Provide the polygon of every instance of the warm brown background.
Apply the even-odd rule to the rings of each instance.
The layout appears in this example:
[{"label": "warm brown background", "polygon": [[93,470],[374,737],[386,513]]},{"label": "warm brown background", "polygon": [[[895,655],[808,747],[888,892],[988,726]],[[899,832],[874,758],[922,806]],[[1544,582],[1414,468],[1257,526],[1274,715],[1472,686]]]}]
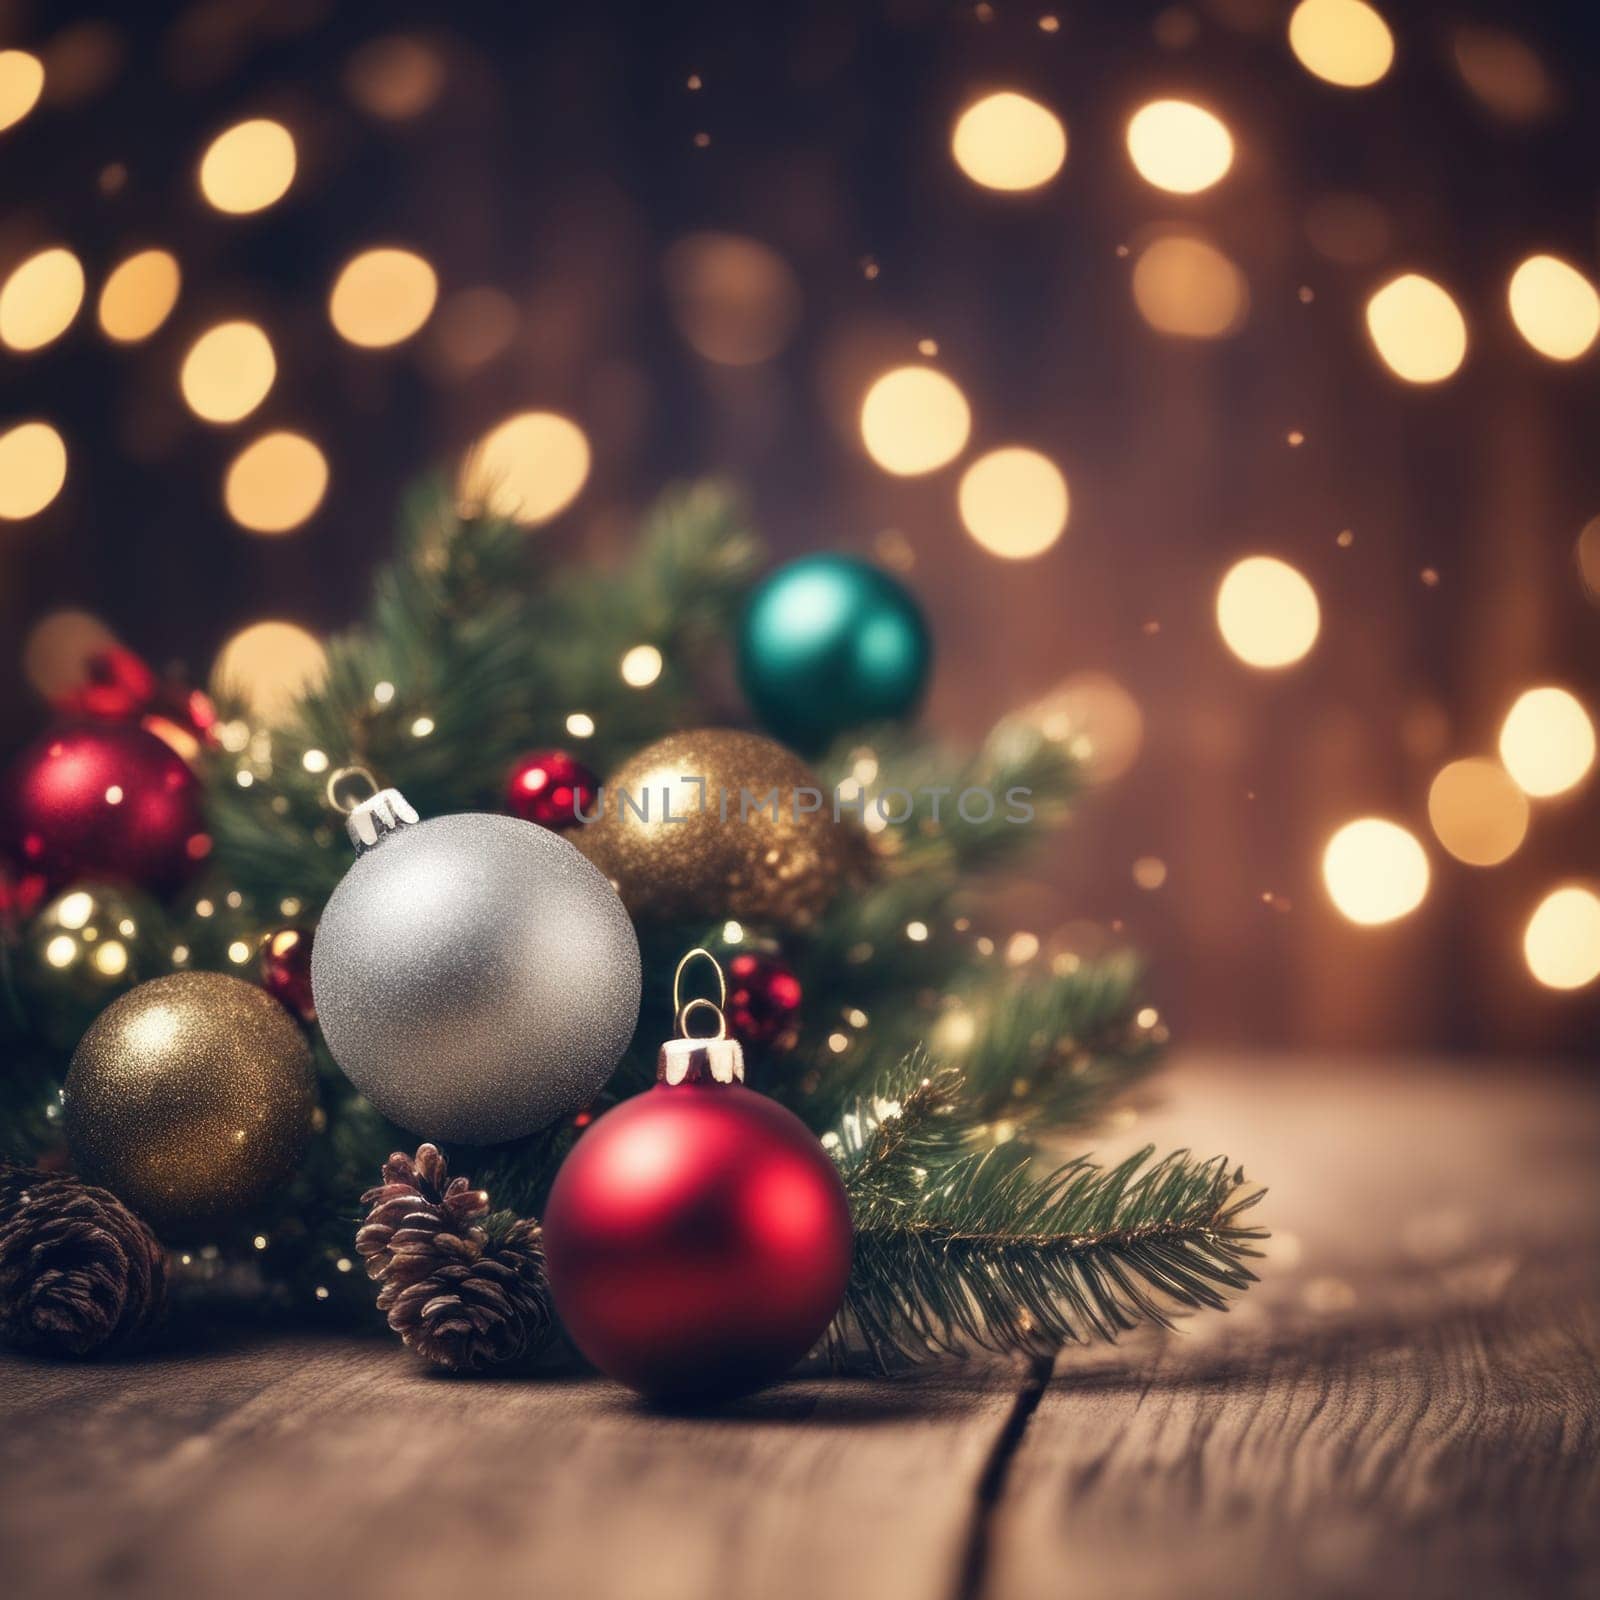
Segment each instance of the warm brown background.
[{"label": "warm brown background", "polygon": [[[0,140],[0,267],[55,239],[80,253],[94,293],[110,264],[141,243],[173,248],[187,278],[178,312],[148,346],[112,351],[84,312],[68,337],[32,358],[0,353],[0,414],[54,419],[72,452],[67,490],[42,518],[0,529],[0,733],[11,746],[38,723],[16,665],[26,625],[58,604],[93,609],[147,656],[204,665],[235,626],[271,615],[331,628],[359,609],[400,493],[420,462],[450,458],[511,409],[549,405],[577,418],[595,446],[593,477],[571,514],[535,537],[562,551],[610,549],[663,480],[715,469],[746,485],[763,529],[789,553],[904,534],[941,646],[931,720],[963,736],[1084,667],[1112,672],[1144,708],[1145,750],[1130,776],[1086,804],[1082,824],[1011,914],[1040,933],[1073,917],[1119,918],[1152,956],[1162,1009],[1189,1040],[1591,1053],[1600,1000],[1538,989],[1522,965],[1522,924],[1556,880],[1596,871],[1593,788],[1538,806],[1528,843],[1504,868],[1475,872],[1433,848],[1424,803],[1430,776],[1450,757],[1487,751],[1515,693],[1553,677],[1593,703],[1600,633],[1572,561],[1577,530],[1600,509],[1600,357],[1558,369],[1523,346],[1504,313],[1504,281],[1523,254],[1550,249],[1596,271],[1596,29],[1577,6],[1391,6],[1402,54],[1382,86],[1351,95],[1315,82],[1286,51],[1280,5],[1247,0],[1163,6],[935,3],[516,7],[342,7],[305,0],[111,8],[0,2],[0,42],[102,63]],[[973,449],[1029,442],[1062,464],[1074,495],[1068,536],[1038,563],[1003,565],[968,541],[954,514],[955,468],[921,480],[889,479],[861,453],[853,418],[865,381],[930,338],[974,405]],[[445,371],[430,331],[394,353],[358,353],[332,336],[323,309],[328,282],[355,248],[393,240],[436,264],[444,292],[494,284],[516,301],[518,332],[505,354],[465,379]],[[781,356],[755,369],[716,368],[695,355],[673,325],[660,264],[673,240],[704,227],[754,235],[783,253],[804,288],[801,322]],[[1238,338],[1205,346],[1158,338],[1135,313],[1118,247],[1175,218],[1202,224],[1250,277],[1253,313]],[[1326,904],[1317,864],[1331,828],[1366,810],[1393,814],[1430,842],[1435,884],[1421,912],[1390,929],[1354,930]],[[1284,675],[1251,674],[1220,646],[1210,600],[1225,566],[1259,548],[1295,562],[1320,592],[1324,629],[1312,657]],[[1035,93],[1068,123],[1072,148],[1062,177],[1029,198],[979,191],[950,162],[947,130],[964,101],[993,86]],[[1440,390],[1407,390],[1381,369],[1361,334],[1361,303],[1383,277],[1410,266],[1450,285],[1473,330],[1468,365]],[[217,485],[242,431],[300,426],[327,450],[333,486],[317,518],[291,538],[256,540],[227,521]],[[1190,201],[1161,196],[1131,174],[1120,127],[1137,102],[1166,91],[1202,98],[1233,128],[1240,154],[1227,182]],[[177,398],[176,363],[197,331],[230,312],[261,318],[278,348],[278,383],[245,430],[202,427]],[[280,116],[296,133],[301,172],[287,200],[256,218],[222,219],[197,198],[193,164],[218,128],[251,113]],[[1555,94],[1551,113],[1525,126],[1499,121],[1468,95],[1450,63],[1454,28],[1468,19],[1510,28],[1537,51]],[[352,108],[342,81],[352,51],[377,32],[421,30],[447,67],[443,94],[425,117],[387,126]],[[1370,262],[1337,265],[1308,242],[1306,215],[1329,192],[1362,193],[1381,206],[1387,233]],[[1159,892],[1135,889],[1130,863],[1148,853],[1171,868]],[[97,178],[114,161],[129,179],[109,198]]]}]

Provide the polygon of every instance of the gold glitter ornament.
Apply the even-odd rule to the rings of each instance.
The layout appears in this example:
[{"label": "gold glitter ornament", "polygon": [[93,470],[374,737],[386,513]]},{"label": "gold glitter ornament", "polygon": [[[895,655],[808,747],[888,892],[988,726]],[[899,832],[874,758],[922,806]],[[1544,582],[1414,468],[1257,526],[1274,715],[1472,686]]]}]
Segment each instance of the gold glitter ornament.
[{"label": "gold glitter ornament", "polygon": [[832,798],[801,759],[770,738],[726,729],[699,729],[670,734],[633,755],[604,784],[602,814],[570,837],[615,884],[631,915],[649,919],[732,918],[797,930],[811,925],[830,903],[843,875],[847,826],[834,820]]},{"label": "gold glitter ornament", "polygon": [[79,1043],[64,1088],[65,1126],[74,1161],[86,1179],[110,1189],[160,1231],[171,1232],[246,1208],[278,1186],[297,1165],[311,1131],[315,1102],[311,1054],[300,1029],[284,1008],[258,987],[225,974],[186,971],[141,984],[102,1012]]}]

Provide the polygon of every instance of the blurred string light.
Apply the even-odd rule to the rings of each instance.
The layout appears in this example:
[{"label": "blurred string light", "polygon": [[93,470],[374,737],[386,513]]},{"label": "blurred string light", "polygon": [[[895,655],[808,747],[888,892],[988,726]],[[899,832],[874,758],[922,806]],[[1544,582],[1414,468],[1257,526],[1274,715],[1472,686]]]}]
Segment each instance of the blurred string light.
[{"label": "blurred string light", "polygon": [[1596,737],[1593,723],[1581,703],[1568,690],[1548,685],[1526,690],[1515,702],[1501,727],[1499,752],[1509,774],[1526,794],[1538,798],[1554,796],[1575,787],[1589,772],[1596,755]]},{"label": "blurred string light", "polygon": [[1237,332],[1248,318],[1249,288],[1243,274],[1225,254],[1196,236],[1174,234],[1157,238],[1140,252],[1133,269],[1131,284],[1135,305],[1145,320],[1157,332],[1181,338],[1214,339]]},{"label": "blurred string light", "polygon": [[241,700],[252,718],[269,724],[281,718],[301,695],[320,686],[326,674],[327,658],[322,644],[304,628],[286,621],[266,620],[248,626],[233,635],[223,646],[214,663],[211,680],[218,697]]},{"label": "blurred string light", "polygon": [[1438,772],[1428,792],[1429,820],[1440,843],[1454,858],[1473,866],[1493,866],[1504,862],[1520,847],[1527,833],[1530,810],[1527,798],[1499,762],[1484,758],[1468,758],[1451,762]]},{"label": "blurred string light", "polygon": [[1069,488],[1061,472],[1047,457],[1029,448],[1014,446],[991,451],[974,462],[963,475],[958,489],[958,505],[962,523],[977,543],[992,554],[1008,559],[1026,559],[1040,555],[1058,541],[1067,524],[1069,512]]},{"label": "blurred string light", "polygon": [[434,104],[443,88],[446,76],[444,64],[437,51],[427,43],[407,35],[391,35],[369,41],[352,53],[344,75],[345,90],[353,102],[371,115],[387,121],[405,121],[420,115]]},{"label": "blurred string light", "polygon": [[433,268],[422,256],[401,248],[383,247],[367,250],[353,257],[340,271],[330,292],[328,313],[335,330],[350,343],[365,348],[383,348],[403,342],[418,332],[432,313],[438,294],[438,280]]},{"label": "blurred string light", "polygon": [[459,290],[444,301],[434,319],[429,336],[430,354],[449,375],[461,376],[476,370],[504,353],[515,339],[520,322],[516,303],[502,290],[485,285]]},{"label": "blurred string light", "polygon": [[1186,195],[1201,192],[1218,182],[1230,169],[1234,154],[1233,138],[1224,123],[1208,110],[1187,101],[1168,99],[1147,103],[1132,116],[1127,128],[1127,147],[1136,170],[1149,184],[1169,192]]},{"label": "blurred string light", "polygon": [[1575,543],[1574,552],[1581,581],[1590,600],[1600,604],[1600,516],[1592,519],[1581,530]]},{"label": "blurred string light", "polygon": [[1254,555],[1237,562],[1223,577],[1216,596],[1216,620],[1225,644],[1240,660],[1253,667],[1273,669],[1289,666],[1303,658],[1313,646],[1320,628],[1320,608],[1314,588],[1298,570],[1278,558]]},{"label": "blurred string light", "polygon": [[1436,282],[1412,272],[1391,280],[1372,295],[1366,307],[1366,321],[1371,338],[1382,360],[1397,376],[1413,384],[1439,383],[1453,375],[1461,365],[1467,351],[1467,323],[1452,297]]},{"label": "blurred string light", "polygon": [[513,415],[491,430],[468,453],[462,468],[459,489],[462,498],[526,527],[546,523],[570,505],[584,486],[590,470],[590,449],[583,431],[567,418],[554,412],[530,411]]},{"label": "blurred string light", "polygon": [[1587,887],[1569,884],[1552,892],[1542,900],[1531,916],[1524,934],[1524,954],[1530,972],[1541,985],[1562,991],[1583,987],[1600,977],[1600,897]]},{"label": "blurred string light", "polygon": [[27,116],[39,100],[45,81],[44,67],[36,57],[24,51],[11,49],[0,51],[0,131],[10,128]]},{"label": "blurred string light", "polygon": [[1429,883],[1429,865],[1421,844],[1410,831],[1386,819],[1367,816],[1344,825],[1330,838],[1323,856],[1323,877],[1329,894],[1339,912],[1355,924],[1370,926],[1396,921],[1416,909],[1425,897]]},{"label": "blurred string light", "polygon": [[1301,0],[1289,19],[1288,36],[1292,51],[1310,73],[1338,87],[1363,88],[1379,82],[1388,72],[1396,55],[1393,35],[1381,15],[1362,0]]},{"label": "blurred string light", "polygon": [[1457,26],[1452,37],[1452,56],[1464,85],[1488,111],[1506,121],[1520,123],[1534,122],[1552,113],[1557,97],[1555,86],[1536,52],[1519,38],[1503,30],[1474,23]]},{"label": "blurred string light", "polygon": [[1037,728],[1043,736],[1064,745],[1071,756],[1081,764],[1090,782],[1105,783],[1120,777],[1134,765],[1142,745],[1143,719],[1139,704],[1117,680],[1102,672],[1088,671],[1072,675],[1021,713],[1022,720]]},{"label": "blurred string light", "polygon": [[148,338],[160,328],[175,306],[181,289],[181,273],[177,259],[164,249],[145,249],[123,260],[107,277],[98,300],[98,319],[103,333],[116,343],[134,343]]},{"label": "blurred string light", "polygon": [[966,445],[971,429],[971,412],[962,391],[950,378],[930,367],[913,365],[896,368],[878,377],[867,390],[860,411],[860,431],[867,452],[878,465],[894,475],[911,476],[932,472],[952,461]]},{"label": "blurred string light", "polygon": [[23,673],[30,686],[47,702],[83,685],[91,658],[119,644],[117,636],[100,618],[79,609],[61,609],[43,616],[28,633],[22,652]]},{"label": "blurred string light", "polygon": [[952,154],[958,166],[971,180],[985,188],[1013,192],[1035,189],[1050,181],[1062,169],[1067,153],[1067,135],[1061,120],[1043,105],[1019,93],[1004,91],[986,96],[963,111],[954,125],[951,138]]},{"label": "blurred string light", "polygon": [[281,199],[293,182],[297,160],[294,138],[282,124],[269,119],[254,119],[237,124],[217,136],[204,153],[199,167],[199,184],[205,199],[219,211],[237,216],[263,210]]},{"label": "blurred string light", "polygon": [[674,321],[687,342],[703,358],[722,365],[747,366],[771,359],[785,347],[797,323],[801,307],[801,286],[783,257],[760,241],[733,233],[694,233],[674,241],[665,254],[663,272]]},{"label": "blurred string light", "polygon": [[73,252],[62,247],[51,247],[19,263],[0,288],[0,341],[16,351],[33,351],[51,343],[65,332],[76,316],[84,298],[85,280],[82,266]]},{"label": "blurred string light", "polygon": [[224,484],[224,502],[231,517],[250,532],[272,535],[285,533],[304,523],[320,505],[329,482],[329,470],[323,452],[307,437],[288,431],[273,431],[255,440],[238,454],[228,468]]},{"label": "blurred string light", "polygon": [[1571,264],[1550,255],[1533,255],[1521,263],[1512,274],[1508,290],[1509,309],[1515,326],[1532,348],[1552,360],[1571,361],[1588,352],[1600,331],[1600,296],[1591,282]]},{"label": "blurred string light", "polygon": [[620,673],[626,685],[636,688],[648,687],[658,679],[663,669],[663,658],[659,649],[653,645],[643,644],[632,647],[624,654],[620,663]]},{"label": "blurred string light", "polygon": [[235,320],[209,328],[191,346],[180,368],[180,388],[186,403],[199,418],[216,423],[231,423],[241,420],[257,408],[269,393],[276,376],[276,362],[271,342],[259,325]]},{"label": "blurred string light", "polygon": [[38,421],[27,421],[0,432],[0,520],[22,520],[37,515],[55,499],[64,485],[67,468],[67,452],[60,434],[49,424]]}]

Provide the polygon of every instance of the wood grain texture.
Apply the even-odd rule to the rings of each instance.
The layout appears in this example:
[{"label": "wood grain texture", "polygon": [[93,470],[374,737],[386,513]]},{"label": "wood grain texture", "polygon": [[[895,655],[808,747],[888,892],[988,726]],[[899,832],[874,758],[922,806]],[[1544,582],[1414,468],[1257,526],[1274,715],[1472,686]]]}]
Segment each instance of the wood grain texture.
[{"label": "wood grain texture", "polygon": [[827,1596],[834,1600],[1009,1600],[1086,1595],[1582,1594],[1600,1581],[1600,1255],[1600,1102],[1585,1082],[1519,1067],[1467,1072],[1394,1061],[1371,1066],[1194,1060],[1174,1068],[1171,1101],[1104,1143],[1182,1138],[1205,1153],[1224,1149],[1273,1186],[1264,1214],[1276,1231],[1261,1285],[1228,1317],[1198,1317],[1181,1335],[1063,1353],[1053,1368],[973,1365],[901,1382],[799,1379],[711,1417],[652,1414],[603,1381],[465,1381],[429,1376],[383,1340],[264,1335],[201,1352],[82,1368],[9,1359],[0,1365],[0,1539],[11,1596],[229,1596],[590,1596],[628,1600]]}]

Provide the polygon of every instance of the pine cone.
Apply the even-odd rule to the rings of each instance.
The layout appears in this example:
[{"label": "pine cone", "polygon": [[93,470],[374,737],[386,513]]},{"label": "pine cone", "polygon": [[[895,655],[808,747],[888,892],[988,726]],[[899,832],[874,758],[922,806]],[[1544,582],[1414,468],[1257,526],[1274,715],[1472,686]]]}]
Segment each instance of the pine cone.
[{"label": "pine cone", "polygon": [[433,1364],[453,1370],[475,1370],[529,1356],[545,1342],[552,1330],[539,1225],[504,1212],[488,1215],[489,1196],[460,1177],[450,1180],[445,1158],[435,1145],[422,1144],[414,1158],[396,1151],[383,1166],[383,1183],[361,1197],[371,1209],[355,1240],[370,1277],[382,1284],[377,1303],[405,1344]]},{"label": "pine cone", "polygon": [[164,1250],[147,1225],[110,1192],[68,1174],[51,1174],[0,1163],[0,1342],[25,1350],[59,1356],[83,1356],[133,1341],[158,1323],[165,1306],[166,1260]]}]

